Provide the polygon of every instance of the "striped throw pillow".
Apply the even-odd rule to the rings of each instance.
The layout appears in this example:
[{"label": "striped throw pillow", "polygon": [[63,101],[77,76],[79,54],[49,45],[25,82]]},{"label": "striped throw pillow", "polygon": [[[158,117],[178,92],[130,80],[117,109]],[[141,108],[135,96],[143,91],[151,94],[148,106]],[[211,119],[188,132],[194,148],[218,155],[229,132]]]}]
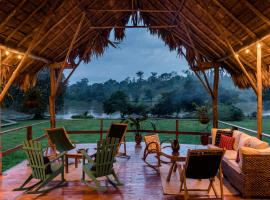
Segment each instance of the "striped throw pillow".
[{"label": "striped throw pillow", "polygon": [[233,150],[233,149],[235,138],[227,136],[222,134],[220,140],[219,147],[221,148],[225,148],[227,150]]}]

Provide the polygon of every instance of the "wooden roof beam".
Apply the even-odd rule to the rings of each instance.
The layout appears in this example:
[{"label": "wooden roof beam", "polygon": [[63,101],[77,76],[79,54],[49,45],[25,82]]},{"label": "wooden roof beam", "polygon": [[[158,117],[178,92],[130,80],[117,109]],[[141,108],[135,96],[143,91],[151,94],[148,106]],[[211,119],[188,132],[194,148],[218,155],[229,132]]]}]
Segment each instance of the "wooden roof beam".
[{"label": "wooden roof beam", "polygon": [[87,12],[134,12],[151,13],[176,13],[179,11],[177,10],[166,10],[150,9],[86,9]]},{"label": "wooden roof beam", "polygon": [[[225,46],[226,46],[226,44],[214,31],[209,28],[206,24],[202,23],[202,21],[198,19],[198,17],[193,14],[192,11],[191,11],[186,7],[185,7],[188,12],[189,12],[190,16],[192,16],[196,24],[202,24],[207,31],[212,35],[216,38],[215,39]],[[191,18],[190,20],[192,21]]]},{"label": "wooden roof beam", "polygon": [[217,0],[213,0],[213,2],[217,4],[231,19],[240,26],[253,38],[257,38],[256,34],[254,33],[245,25],[239,20],[226,8]]},{"label": "wooden roof beam", "polygon": [[[236,48],[235,51],[236,53],[240,53],[240,52],[245,50],[251,47],[256,45],[256,44],[261,42],[270,37],[270,31],[268,31],[268,32],[260,37],[256,38],[258,39],[252,40],[245,45],[240,47],[241,48]],[[219,62],[223,61],[231,57],[234,54],[227,54],[229,55],[224,55],[223,57],[216,61]]]},{"label": "wooden roof beam", "polygon": [[[27,53],[25,52],[24,52],[14,49],[2,44],[0,44],[0,49],[2,49],[9,52],[24,56]],[[30,53],[28,55],[29,58],[39,61],[46,63],[47,64],[52,62],[48,59],[34,54]]]},{"label": "wooden roof beam", "polygon": [[216,26],[220,29],[224,31],[229,34],[229,36],[233,38],[241,45],[243,45],[243,42],[232,33],[229,31],[231,30],[229,30],[220,23],[218,22],[217,21],[209,12],[208,8],[205,8],[205,6],[202,1],[203,6],[200,5],[201,0],[200,2],[197,0],[195,1],[197,2],[196,6],[205,13],[205,16],[206,14],[209,19],[210,17],[210,19],[215,25]]},{"label": "wooden roof beam", "polygon": [[[192,28],[196,30],[195,31],[199,33],[205,40],[207,40],[221,52],[224,53],[224,50],[214,41],[199,28],[197,28],[199,27],[192,22],[194,21],[192,21],[184,15],[185,14],[180,13],[180,16],[185,19]],[[209,44],[206,45],[209,46]]]},{"label": "wooden roof beam", "polygon": [[20,25],[16,27],[8,36],[5,40],[5,43],[10,40],[15,33],[22,28],[25,24],[26,23],[42,8],[47,2],[49,0],[44,0],[26,19],[19,24]]},{"label": "wooden roof beam", "polygon": [[24,1],[21,1],[19,5],[16,5],[14,10],[2,21],[0,25],[0,30],[2,27],[3,26],[15,15],[17,11],[21,9],[21,8],[24,4],[26,1],[27,0],[22,0]]},{"label": "wooden roof beam", "polygon": [[255,6],[248,2],[248,0],[242,0],[243,3],[254,13],[267,24],[270,26],[270,19],[261,13]]}]

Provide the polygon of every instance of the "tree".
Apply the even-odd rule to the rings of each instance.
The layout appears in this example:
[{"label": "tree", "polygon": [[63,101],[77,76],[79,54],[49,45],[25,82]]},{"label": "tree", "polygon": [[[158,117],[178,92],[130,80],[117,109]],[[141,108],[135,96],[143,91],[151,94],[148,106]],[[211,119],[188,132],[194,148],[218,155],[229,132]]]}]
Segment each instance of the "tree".
[{"label": "tree", "polygon": [[122,91],[117,91],[113,93],[112,93],[110,97],[106,100],[103,103],[103,108],[105,113],[107,114],[111,114],[117,111],[119,111],[120,112],[122,117],[128,112],[129,105],[128,100],[128,96]]},{"label": "tree", "polygon": [[136,74],[138,77],[138,81],[140,81],[141,83],[143,76],[144,72],[140,71],[139,70]]}]

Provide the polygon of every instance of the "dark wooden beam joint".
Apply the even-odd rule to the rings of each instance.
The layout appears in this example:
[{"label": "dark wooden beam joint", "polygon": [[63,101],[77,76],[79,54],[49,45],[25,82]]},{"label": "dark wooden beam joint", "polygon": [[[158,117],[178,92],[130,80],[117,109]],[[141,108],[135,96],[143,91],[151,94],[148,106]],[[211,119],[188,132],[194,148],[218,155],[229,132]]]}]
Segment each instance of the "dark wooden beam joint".
[{"label": "dark wooden beam joint", "polygon": [[221,65],[219,63],[213,62],[204,62],[198,61],[198,63],[196,67],[192,67],[191,69],[195,72],[196,71],[203,71],[215,68],[217,68]]}]

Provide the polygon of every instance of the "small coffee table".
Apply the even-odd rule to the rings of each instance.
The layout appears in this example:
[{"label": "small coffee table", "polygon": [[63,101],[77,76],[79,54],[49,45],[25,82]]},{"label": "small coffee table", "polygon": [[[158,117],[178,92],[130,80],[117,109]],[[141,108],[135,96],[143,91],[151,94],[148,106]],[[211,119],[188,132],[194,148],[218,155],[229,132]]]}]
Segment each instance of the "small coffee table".
[{"label": "small coffee table", "polygon": [[68,172],[69,158],[73,158],[75,163],[75,168],[79,167],[78,166],[79,160],[83,158],[83,154],[77,151],[80,149],[83,149],[88,151],[90,149],[88,148],[84,145],[82,144],[80,144],[76,146],[76,148],[69,151],[65,154],[65,170],[67,174]]},{"label": "small coffee table", "polygon": [[171,166],[169,170],[169,172],[167,176],[167,182],[169,182],[173,171],[176,172],[177,168],[177,162],[184,162],[186,159],[188,150],[191,149],[207,149],[207,146],[190,144],[181,144],[178,152],[173,152],[171,148],[165,148],[161,150],[158,154],[159,159],[159,166],[161,163],[160,157],[162,156],[167,158],[171,160]]}]

